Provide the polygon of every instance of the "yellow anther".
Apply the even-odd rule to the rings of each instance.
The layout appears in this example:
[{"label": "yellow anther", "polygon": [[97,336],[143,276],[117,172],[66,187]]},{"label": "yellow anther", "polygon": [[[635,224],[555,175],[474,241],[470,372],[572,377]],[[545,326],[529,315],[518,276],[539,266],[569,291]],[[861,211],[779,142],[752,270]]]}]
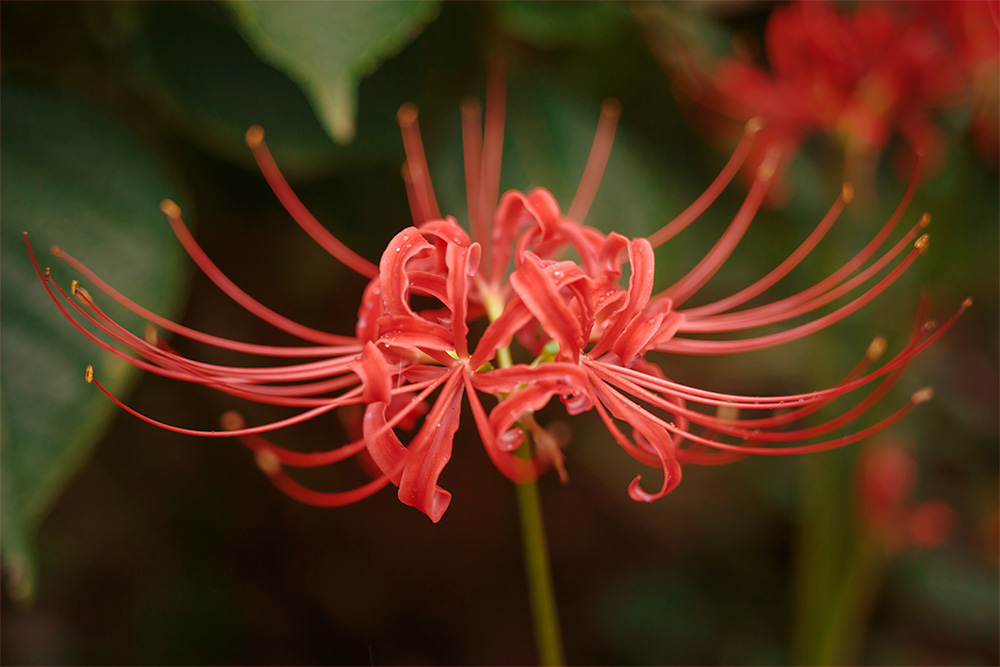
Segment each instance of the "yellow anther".
[{"label": "yellow anther", "polygon": [[80,301],[86,304],[90,304],[93,303],[93,300],[87,289],[77,285],[74,293]]},{"label": "yellow anther", "polygon": [[76,296],[78,292],[79,286],[79,282],[75,279],[71,281],[70,287],[70,291],[71,295]]},{"label": "yellow anther", "polygon": [[925,212],[922,215],[918,223],[921,228],[925,228],[930,225],[931,219],[931,215]]},{"label": "yellow anther", "polygon": [[477,98],[469,96],[463,99],[460,106],[462,115],[469,117],[478,117],[482,110],[481,102]]},{"label": "yellow anther", "polygon": [[157,346],[159,342],[158,334],[155,325],[148,322],[144,329],[144,340],[150,345]]},{"label": "yellow anther", "polygon": [[254,455],[255,463],[260,470],[270,477],[281,473],[281,462],[275,453],[269,449],[258,449]]},{"label": "yellow anther", "polygon": [[161,201],[160,206],[161,211],[169,218],[173,219],[177,219],[181,217],[181,210],[175,202],[169,199],[165,199]]},{"label": "yellow anther", "polygon": [[881,336],[879,336],[873,339],[868,348],[867,353],[867,357],[869,360],[874,361],[881,357],[887,349],[887,342],[885,338]]},{"label": "yellow anther", "polygon": [[603,116],[614,118],[619,118],[622,114],[623,109],[621,104],[617,99],[609,98],[602,103],[601,111]]},{"label": "yellow anther", "polygon": [[51,254],[58,257],[62,256],[63,252],[60,246],[56,245],[52,245],[50,249]]},{"label": "yellow anther", "polygon": [[397,113],[397,120],[400,125],[406,127],[413,125],[416,121],[418,116],[418,109],[413,103],[407,102],[400,107]]},{"label": "yellow anther", "polygon": [[769,151],[767,156],[758,167],[756,173],[757,178],[762,181],[768,181],[772,179],[777,168],[778,162],[776,151]]},{"label": "yellow anther", "polygon": [[851,203],[854,199],[855,193],[853,186],[849,183],[843,183],[842,188],[841,199],[847,204]]},{"label": "yellow anther", "polygon": [[758,132],[762,129],[764,125],[764,120],[760,117],[754,117],[749,120],[745,125],[745,130],[747,134],[754,134]]},{"label": "yellow anther", "polygon": [[740,411],[736,406],[728,405],[719,405],[716,410],[716,416],[719,420],[726,421],[731,421],[737,419]]},{"label": "yellow anther", "polygon": [[50,267],[46,266],[44,272],[45,279],[50,277]]},{"label": "yellow anther", "polygon": [[93,378],[94,374],[93,367],[92,365],[87,365],[85,372],[85,382],[89,384],[93,382]]},{"label": "yellow anther", "polygon": [[972,297],[967,297],[962,303],[961,305],[962,309],[966,309],[972,306],[973,305],[973,301]]},{"label": "yellow anther", "polygon": [[915,241],[914,246],[922,255],[926,253],[929,247],[929,234],[923,234]]},{"label": "yellow anther", "polygon": [[918,404],[926,402],[932,399],[934,394],[932,387],[925,387],[912,394],[911,399],[914,404]]},{"label": "yellow anther", "polygon": [[223,429],[229,431],[238,430],[245,427],[245,422],[240,414],[234,410],[230,410],[223,413],[220,417],[220,423]]},{"label": "yellow anther", "polygon": [[264,141],[264,131],[262,127],[258,125],[253,125],[245,132],[245,141],[251,149],[258,147]]}]

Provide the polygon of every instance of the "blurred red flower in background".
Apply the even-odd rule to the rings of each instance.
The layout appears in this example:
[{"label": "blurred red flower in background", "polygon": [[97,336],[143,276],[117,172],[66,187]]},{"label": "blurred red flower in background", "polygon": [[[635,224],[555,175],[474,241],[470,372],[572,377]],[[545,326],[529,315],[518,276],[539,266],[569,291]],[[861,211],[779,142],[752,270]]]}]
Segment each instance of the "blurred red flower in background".
[{"label": "blurred red flower in background", "polygon": [[857,494],[858,512],[865,534],[871,539],[879,540],[888,551],[897,551],[910,547],[928,548],[943,545],[951,535],[955,521],[954,510],[945,502],[938,500],[923,501],[917,504],[910,504],[910,498],[915,492],[918,479],[918,462],[900,443],[889,441],[874,444],[866,449],[859,458],[857,468]]},{"label": "blurred red flower in background", "polygon": [[[677,218],[646,238],[631,239],[583,224],[607,161],[621,107],[606,102],[578,192],[565,215],[548,190],[511,191],[498,198],[505,101],[504,85],[496,79],[490,83],[483,130],[479,105],[469,101],[462,107],[469,231],[440,213],[424,155],[415,108],[407,104],[398,112],[407,158],[404,175],[414,223],[391,239],[377,266],[345,247],[305,209],[276,167],[259,128],[250,128],[246,138],[266,179],[293,218],[334,257],[371,280],[362,296],[354,336],[329,334],[290,321],[245,294],[211,262],[185,227],[178,206],[166,200],[162,207],[183,246],[206,275],[239,304],[268,323],[303,340],[300,347],[263,346],[222,339],[167,321],[125,298],[62,249],[53,250],[96,287],[161,329],[221,348],[268,357],[311,360],[267,367],[211,365],[178,355],[152,330],[144,340],[116,324],[75,281],[67,295],[46,270],[37,272],[50,296],[70,321],[102,348],[150,372],[214,388],[237,397],[299,409],[293,417],[250,428],[236,412],[223,415],[223,431],[202,431],[165,424],[112,400],[142,419],[175,432],[211,437],[236,437],[255,453],[257,464],[281,490],[300,501],[325,507],[354,502],[392,483],[401,500],[439,521],[452,497],[437,481],[451,455],[465,397],[486,452],[502,474],[521,483],[554,466],[565,479],[560,439],[537,421],[534,415],[558,396],[570,416],[594,409],[618,445],[635,460],[663,471],[659,489],[646,491],[635,476],[628,494],[639,502],[661,498],[681,481],[681,464],[723,464],[751,454],[794,454],[841,447],[885,428],[932,395],[929,389],[917,391],[903,407],[847,434],[829,435],[856,421],[887,394],[910,361],[953,323],[958,313],[939,329],[920,320],[910,340],[891,360],[872,370],[886,343],[878,338],[842,382],[825,390],[783,396],[746,396],[709,391],[671,381],[647,356],[656,352],[708,356],[758,350],[802,338],[852,314],[890,286],[927,247],[925,215],[889,245],[913,194],[915,179],[895,212],[875,237],[842,267],[803,292],[745,308],[786,276],[816,247],[853,196],[847,184],[819,224],[787,259],[754,283],[726,298],[694,307],[686,304],[717,272],[743,237],[774,181],[791,139],[751,122],[729,163],[701,197]],[[654,290],[654,250],[698,219],[754,153],[752,186],[730,225],[696,266],[665,289]],[[326,451],[292,452],[260,435],[351,405],[365,409],[355,441]],[[287,474],[287,468],[325,466],[356,456],[366,459],[374,479],[349,491],[321,492],[306,488]],[[875,383],[868,394],[815,426],[793,426],[839,398]],[[770,333],[737,338],[701,337],[774,327]],[[835,16],[827,7],[791,11]]]},{"label": "blurred red flower in background", "polygon": [[726,57],[708,68],[690,57],[680,67],[676,56],[653,43],[653,49],[693,98],[739,121],[757,117],[763,121],[761,152],[772,145],[791,155],[812,135],[819,133],[834,137],[849,155],[879,156],[897,135],[907,141],[906,153],[923,152],[933,168],[946,153],[946,140],[937,115],[939,111],[967,106],[972,108],[971,123],[976,144],[984,157],[995,163],[1000,149],[997,136],[998,112],[997,81],[1000,76],[1000,3],[995,1],[859,3],[847,7],[820,0],[808,0],[775,7],[768,18],[765,35],[766,68],[748,56]]}]

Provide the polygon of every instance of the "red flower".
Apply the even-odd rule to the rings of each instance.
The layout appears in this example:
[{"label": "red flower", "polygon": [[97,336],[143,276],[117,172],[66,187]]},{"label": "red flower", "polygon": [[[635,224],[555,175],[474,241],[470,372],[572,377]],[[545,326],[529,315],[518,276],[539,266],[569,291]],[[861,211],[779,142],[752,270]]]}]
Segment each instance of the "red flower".
[{"label": "red flower", "polygon": [[[287,495],[318,506],[351,503],[391,483],[403,501],[439,521],[452,497],[437,481],[450,456],[466,401],[485,450],[498,469],[516,483],[528,480],[553,466],[565,477],[559,440],[533,416],[557,396],[570,416],[594,409],[620,447],[637,461],[663,470],[658,489],[645,491],[637,475],[628,489],[631,498],[647,502],[663,496],[680,483],[682,463],[718,464],[752,454],[786,454],[823,450],[855,442],[894,423],[931,392],[921,389],[905,405],[870,426],[836,436],[829,435],[856,420],[887,393],[912,358],[950,327],[918,326],[909,342],[891,361],[871,370],[886,345],[878,338],[856,368],[833,388],[786,396],[745,396],[708,391],[671,381],[646,355],[656,352],[709,355],[756,350],[795,340],[843,319],[871,301],[909,267],[926,246],[926,216],[885,249],[913,194],[913,184],[884,229],[842,268],[806,291],[749,308],[744,305],[772,288],[810,253],[852,198],[847,185],[819,225],[785,261],[757,281],[727,298],[694,307],[686,305],[721,267],[745,233],[773,181],[781,156],[773,150],[759,165],[746,200],[715,246],[693,269],[665,290],[654,291],[654,249],[690,225],[730,182],[760,138],[753,122],[721,175],[691,207],[648,238],[631,239],[583,224],[609,153],[620,107],[606,103],[581,185],[566,215],[548,191],[498,193],[504,118],[504,87],[497,79],[490,84],[484,132],[476,103],[462,106],[470,232],[439,213],[412,105],[399,112],[407,160],[404,176],[415,223],[392,238],[377,267],[346,248],[307,212],[278,171],[257,127],[246,138],[270,186],[296,221],[335,257],[371,280],[362,297],[354,336],[333,335],[296,324],[261,305],[229,281],[202,252],[184,226],[177,206],[167,201],[162,207],[182,244],[203,271],[246,310],[303,340],[299,347],[261,346],[218,338],[169,322],[133,304],[61,249],[54,251],[100,290],[167,331],[230,350],[303,361],[263,368],[210,365],[180,356],[155,336],[149,342],[124,330],[101,311],[88,292],[74,283],[68,296],[46,271],[38,274],[58,307],[85,335],[106,350],[150,372],[212,387],[238,397],[299,409],[292,418],[248,428],[236,413],[226,413],[223,431],[200,431],[164,424],[111,400],[142,419],[175,432],[212,437],[236,437],[255,453],[258,465]],[[277,446],[260,435],[339,409],[364,406],[358,440],[327,451],[301,453]],[[287,468],[324,466],[368,453],[375,479],[355,490],[328,493],[306,489],[287,475]],[[848,409],[808,429],[793,425],[839,398],[874,383],[877,388]],[[697,335],[745,331],[787,323],[804,315],[812,318],[770,334],[720,340]],[[854,297],[822,316],[814,313],[854,291]]]},{"label": "red flower", "polygon": [[946,142],[934,116],[940,110],[975,103],[973,122],[981,148],[994,159],[996,154],[997,87],[1000,41],[997,24],[998,2],[967,2],[859,3],[849,9],[822,0],[803,0],[774,8],[766,26],[765,41],[768,70],[744,58],[728,57],[719,62],[713,74],[699,74],[703,81],[688,81],[692,94],[726,114],[743,121],[756,116],[764,122],[762,147],[774,144],[790,155],[809,137],[820,132],[837,138],[850,154],[879,155],[896,135],[902,136],[913,150],[925,153],[933,164],[945,153]]},{"label": "red flower", "polygon": [[857,486],[859,517],[867,534],[873,539],[881,540],[887,549],[897,551],[910,546],[928,548],[940,546],[950,538],[954,523],[954,510],[945,502],[938,500],[925,501],[915,505],[908,503],[917,483],[918,467],[916,460],[899,443],[885,442],[866,450],[859,459],[857,470]]}]

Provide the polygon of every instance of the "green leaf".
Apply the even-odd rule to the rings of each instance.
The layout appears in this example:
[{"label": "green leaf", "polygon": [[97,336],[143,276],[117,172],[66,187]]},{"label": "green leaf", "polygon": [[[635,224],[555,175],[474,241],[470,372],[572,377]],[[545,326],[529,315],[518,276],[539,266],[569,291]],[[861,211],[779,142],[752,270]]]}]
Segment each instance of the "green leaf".
[{"label": "green leaf", "polygon": [[[69,324],[50,301],[29,260],[22,232],[27,232],[43,269],[52,263],[52,274],[65,288],[76,272],[57,262],[47,251],[57,243],[137,301],[166,315],[177,305],[184,266],[179,247],[157,206],[162,197],[177,197],[178,191],[149,149],[104,113],[71,98],[12,86],[4,86],[2,181],[2,228],[0,298],[0,417],[2,469],[2,555],[14,597],[30,598],[34,587],[33,538],[39,524],[73,473],[81,466],[115,412],[113,404],[82,378],[89,363],[106,388],[119,395],[127,391],[135,368],[97,348]],[[135,325],[137,319],[108,306],[107,312],[123,323]],[[92,290],[102,307],[109,301]]]},{"label": "green leaf", "polygon": [[437,15],[438,4],[434,2],[262,2],[254,0],[240,0],[230,3],[240,22],[244,36],[262,58],[288,74],[305,91],[325,128],[337,142],[346,143],[354,138],[358,86],[360,79],[376,70],[381,61],[397,53],[407,44]]},{"label": "green leaf", "polygon": [[620,28],[632,21],[630,5],[617,2],[528,2],[521,0],[488,3],[489,8],[506,32],[526,42],[542,48],[604,46],[614,41]]}]

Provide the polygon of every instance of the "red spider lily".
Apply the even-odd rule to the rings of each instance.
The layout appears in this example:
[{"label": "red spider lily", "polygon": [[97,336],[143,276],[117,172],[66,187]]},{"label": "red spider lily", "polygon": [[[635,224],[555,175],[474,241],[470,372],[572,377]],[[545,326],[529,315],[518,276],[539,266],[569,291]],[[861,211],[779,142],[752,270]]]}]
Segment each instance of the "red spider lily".
[{"label": "red spider lily", "polygon": [[[694,307],[686,305],[722,266],[750,225],[783,159],[775,149],[759,164],[746,199],[711,251],[690,271],[665,290],[654,291],[654,250],[695,221],[735,176],[760,139],[759,123],[749,123],[744,137],[720,175],[688,209],[648,238],[631,239],[583,225],[608,156],[621,107],[606,102],[579,190],[565,215],[549,191],[507,192],[498,201],[505,87],[498,79],[489,85],[483,130],[480,107],[472,101],[462,106],[469,231],[440,214],[424,154],[414,106],[406,105],[398,112],[407,158],[404,175],[414,223],[392,238],[376,267],[344,246],[305,209],[278,170],[257,127],[249,129],[246,139],[266,179],[291,216],[333,256],[371,280],[363,293],[354,336],[329,334],[294,323],[257,302],[226,278],[198,247],[172,201],[161,206],[183,246],[209,278],[249,312],[304,341],[300,347],[263,346],[218,338],[168,321],[133,303],[60,248],[53,251],[104,293],[162,329],[225,349],[296,361],[269,367],[219,366],[181,357],[153,334],[148,341],[117,325],[75,281],[67,295],[46,270],[37,272],[51,298],[77,328],[105,350],[153,373],[211,387],[237,397],[298,409],[293,417],[249,428],[235,412],[225,415],[221,432],[171,426],[136,412],[108,394],[123,409],[150,423],[175,432],[210,437],[235,437],[255,453],[258,465],[283,492],[306,503],[329,506],[355,502],[392,483],[401,500],[439,521],[452,497],[437,481],[450,456],[466,401],[486,452],[498,469],[514,482],[526,482],[553,466],[565,477],[558,437],[537,422],[534,414],[558,397],[569,415],[595,410],[618,445],[637,461],[662,470],[663,480],[656,491],[643,490],[637,475],[627,490],[635,501],[660,499],[680,482],[682,463],[719,464],[749,455],[806,453],[847,445],[887,427],[930,396],[930,390],[917,391],[905,405],[869,426],[833,437],[884,397],[913,357],[950,327],[958,313],[939,329],[923,323],[893,359],[872,370],[886,343],[877,338],[858,365],[836,387],[785,396],[745,396],[708,391],[669,380],[647,356],[657,352],[710,355],[759,350],[801,338],[849,316],[883,292],[926,249],[926,215],[888,246],[914,192],[914,183],[882,230],[841,268],[807,290],[752,307],[744,307],[783,279],[814,249],[852,198],[846,185],[818,226],[786,260],[754,283],[724,299]],[[365,408],[358,439],[332,450],[304,453],[281,448],[261,435],[352,405]],[[324,466],[366,453],[374,464],[374,480],[358,488],[334,493],[306,489],[286,473],[287,468]],[[876,385],[850,408],[812,427],[795,425],[842,396]],[[697,335],[749,331],[781,324],[779,332],[721,340]],[[816,312],[850,294],[850,299],[822,315]]]},{"label": "red spider lily", "polygon": [[859,517],[867,534],[872,538],[882,541],[887,549],[896,551],[909,547],[936,547],[946,542],[951,535],[954,524],[954,510],[946,503],[940,500],[924,501],[918,504],[908,504],[917,483],[918,463],[899,443],[885,442],[867,449],[859,459],[857,469],[857,490]]},{"label": "red spider lily", "polygon": [[[940,110],[975,103],[974,127],[980,147],[992,158],[996,153],[996,94],[1000,46],[997,19],[999,2],[972,2],[859,3],[850,10],[822,0],[803,0],[774,8],[766,26],[765,47],[769,70],[745,58],[729,57],[719,62],[713,74],[701,73],[685,81],[695,97],[725,114],[742,120],[760,116],[765,122],[761,151],[773,144],[790,154],[812,135],[821,133],[836,137],[850,155],[879,155],[897,134],[935,163],[945,151],[946,142],[934,116]],[[700,66],[688,62],[694,72],[700,72]]]}]

